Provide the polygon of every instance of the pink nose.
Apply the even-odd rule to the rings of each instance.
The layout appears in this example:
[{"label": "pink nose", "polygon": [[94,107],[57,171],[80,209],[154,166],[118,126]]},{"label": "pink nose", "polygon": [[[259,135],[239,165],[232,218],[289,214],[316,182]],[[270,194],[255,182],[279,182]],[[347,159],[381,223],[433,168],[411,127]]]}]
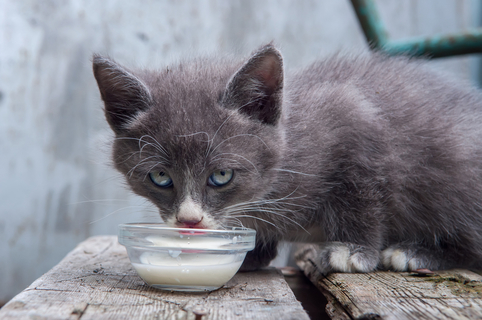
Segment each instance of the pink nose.
[{"label": "pink nose", "polygon": [[177,221],[180,225],[180,227],[185,228],[199,228],[198,223],[199,225],[203,218],[202,216],[201,219],[185,219],[177,217]]}]

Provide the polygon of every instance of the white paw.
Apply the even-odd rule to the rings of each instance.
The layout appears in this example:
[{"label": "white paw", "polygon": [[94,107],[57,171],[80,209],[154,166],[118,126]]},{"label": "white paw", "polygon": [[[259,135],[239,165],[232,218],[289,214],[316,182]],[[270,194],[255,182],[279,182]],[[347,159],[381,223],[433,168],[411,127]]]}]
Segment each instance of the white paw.
[{"label": "white paw", "polygon": [[402,249],[398,248],[387,248],[382,253],[382,263],[385,269],[390,269],[396,271],[412,271],[422,267],[419,259],[410,256],[409,253]]},{"label": "white paw", "polygon": [[361,251],[350,255],[350,250],[348,246],[342,243],[332,246],[330,252],[329,263],[334,271],[339,272],[359,272],[364,273],[369,272],[374,270],[376,264],[370,263],[370,259],[368,259]]},{"label": "white paw", "polygon": [[336,246],[331,253],[329,259],[330,264],[335,271],[346,272],[354,272],[352,264],[350,262],[350,253],[349,249],[345,246]]}]

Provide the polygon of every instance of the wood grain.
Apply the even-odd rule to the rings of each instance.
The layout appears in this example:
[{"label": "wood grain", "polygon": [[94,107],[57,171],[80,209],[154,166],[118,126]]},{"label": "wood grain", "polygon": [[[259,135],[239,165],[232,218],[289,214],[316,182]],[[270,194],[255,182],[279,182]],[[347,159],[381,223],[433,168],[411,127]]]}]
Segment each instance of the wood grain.
[{"label": "wood grain", "polygon": [[420,276],[415,273],[382,271],[362,274],[336,273],[324,276],[319,272],[314,263],[316,255],[316,247],[309,245],[304,250],[304,255],[298,257],[297,263],[316,286],[321,290],[328,300],[326,311],[334,319],[482,319],[482,277],[478,274],[467,270],[457,269],[445,271],[437,271],[433,276]]},{"label": "wood grain", "polygon": [[100,236],[91,238],[81,243],[56,266],[34,282],[26,289],[15,297],[0,310],[1,319],[178,319],[195,319],[195,312],[204,310],[203,320],[218,319],[310,319],[296,299],[280,272],[275,269],[268,269],[256,272],[239,273],[221,289],[206,293],[190,293],[168,292],[150,288],[139,278],[129,262],[125,248],[119,245],[115,236]]}]

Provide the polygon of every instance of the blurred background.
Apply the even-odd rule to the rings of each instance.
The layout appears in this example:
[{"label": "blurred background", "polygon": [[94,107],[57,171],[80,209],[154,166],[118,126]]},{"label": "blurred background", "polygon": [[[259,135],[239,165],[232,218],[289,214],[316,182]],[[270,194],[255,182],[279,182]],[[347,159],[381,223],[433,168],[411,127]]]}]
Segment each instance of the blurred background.
[{"label": "blurred background", "polygon": [[[231,0],[144,0],[140,1],[90,0],[0,0],[0,306],[56,264],[81,241],[92,235],[116,234],[117,224],[126,222],[161,221],[154,207],[142,199],[131,194],[124,186],[123,178],[109,167],[109,140],[112,136],[103,116],[101,100],[91,70],[91,57],[94,52],[107,54],[130,67],[165,67],[183,57],[218,52],[244,56],[262,44],[274,40],[283,52],[287,69],[302,67],[317,59],[339,51],[356,51],[369,50],[349,0]],[[377,0],[378,9],[392,39],[457,32],[481,25],[482,5],[480,0]],[[429,63],[451,77],[480,87],[481,65],[477,55],[434,60]],[[283,264],[286,258],[282,256],[276,263]]]}]

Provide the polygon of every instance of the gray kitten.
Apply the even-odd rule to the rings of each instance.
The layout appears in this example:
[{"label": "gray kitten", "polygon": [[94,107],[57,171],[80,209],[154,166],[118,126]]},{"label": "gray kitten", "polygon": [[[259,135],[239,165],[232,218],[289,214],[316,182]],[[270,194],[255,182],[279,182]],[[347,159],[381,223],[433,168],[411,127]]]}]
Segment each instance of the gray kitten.
[{"label": "gray kitten", "polygon": [[391,58],[378,54],[355,57],[334,56],[284,78],[282,55],[270,43],[256,51],[245,61],[216,58],[195,59],[158,71],[132,71],[107,58],[94,56],[93,69],[105,107],[105,115],[116,136],[113,146],[113,158],[116,168],[123,173],[134,192],[149,199],[157,206],[164,221],[174,227],[221,228],[235,224],[257,229],[257,244],[255,250],[249,253],[242,268],[250,270],[265,266],[276,256],[277,242],[282,240],[320,243],[320,255],[317,262],[321,272],[371,272],[379,266],[400,271],[422,268],[482,267],[482,94],[427,70],[422,63],[404,58]]}]

